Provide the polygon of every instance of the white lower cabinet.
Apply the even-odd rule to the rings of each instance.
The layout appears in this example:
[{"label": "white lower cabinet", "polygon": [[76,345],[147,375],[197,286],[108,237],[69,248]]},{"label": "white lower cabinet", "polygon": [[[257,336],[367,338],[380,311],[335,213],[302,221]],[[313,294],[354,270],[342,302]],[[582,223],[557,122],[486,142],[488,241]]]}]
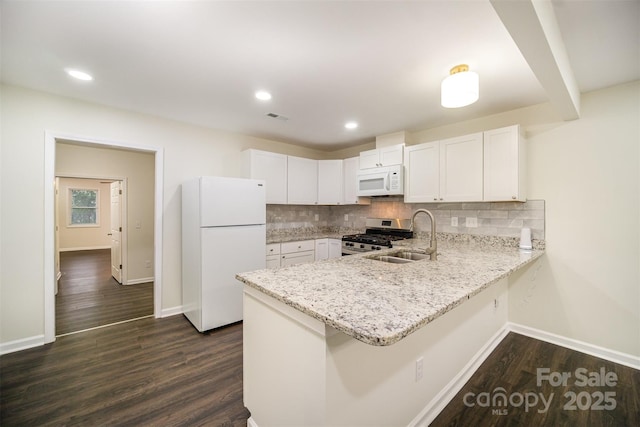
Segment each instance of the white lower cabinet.
[{"label": "white lower cabinet", "polygon": [[315,259],[316,261],[335,258],[338,258],[342,256],[342,245],[340,239],[325,238],[323,239],[315,239]]},{"label": "white lower cabinet", "polygon": [[329,239],[325,238],[326,239],[315,239],[315,259],[316,261],[328,259],[329,257]]},{"label": "white lower cabinet", "polygon": [[306,240],[304,241],[298,241],[282,243],[281,246],[281,259],[280,266],[286,266],[315,261],[315,240]]},{"label": "white lower cabinet", "polygon": [[266,245],[266,268],[277,268],[281,266],[280,259],[280,243],[275,243]]},{"label": "white lower cabinet", "polygon": [[340,239],[328,239],[329,245],[329,257],[330,259],[335,258],[340,258],[342,255],[342,240]]}]

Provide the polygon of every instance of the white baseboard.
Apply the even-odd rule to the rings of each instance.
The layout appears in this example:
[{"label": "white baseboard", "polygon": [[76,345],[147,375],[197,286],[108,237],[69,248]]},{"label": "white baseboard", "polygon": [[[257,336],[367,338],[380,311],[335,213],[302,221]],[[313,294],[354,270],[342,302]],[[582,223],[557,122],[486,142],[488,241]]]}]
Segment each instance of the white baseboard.
[{"label": "white baseboard", "polygon": [[567,348],[629,367],[640,370],[640,357],[635,356],[609,349],[585,342],[569,338],[526,326],[509,322],[506,326],[510,331]]},{"label": "white baseboard", "polygon": [[501,329],[497,331],[477,353],[473,357],[461,371],[434,397],[416,417],[409,423],[409,427],[427,427],[450,402],[477,370],[506,336],[510,332],[506,324]]},{"label": "white baseboard", "polygon": [[44,339],[44,335],[39,335],[33,337],[25,338],[5,343],[0,343],[0,355],[19,351],[35,347],[41,346],[45,344]]},{"label": "white baseboard", "polygon": [[183,307],[181,306],[171,307],[173,308],[162,309],[160,316],[161,318],[168,317],[175,315],[182,314],[183,312]]},{"label": "white baseboard", "polygon": [[125,283],[126,286],[152,282],[154,281],[154,277],[145,277],[147,278],[143,278],[127,280],[126,285]]},{"label": "white baseboard", "polygon": [[62,252],[83,251],[88,250],[94,250],[109,249],[112,247],[110,246],[92,246],[88,247],[83,247],[63,248],[59,248],[59,251]]},{"label": "white baseboard", "polygon": [[428,426],[449,403],[509,332],[513,332],[546,342],[557,345],[636,369],[640,369],[640,358],[632,355],[601,347],[591,344],[518,324],[507,322],[501,330],[496,333],[446,387],[438,393],[412,421],[408,426],[417,427]]}]

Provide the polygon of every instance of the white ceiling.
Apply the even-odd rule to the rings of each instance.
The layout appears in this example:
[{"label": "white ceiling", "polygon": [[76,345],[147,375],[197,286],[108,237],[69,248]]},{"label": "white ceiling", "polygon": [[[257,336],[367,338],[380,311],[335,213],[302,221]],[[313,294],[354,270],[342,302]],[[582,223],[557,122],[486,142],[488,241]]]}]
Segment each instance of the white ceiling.
[{"label": "white ceiling", "polygon": [[[327,150],[331,150],[374,140],[375,136],[403,130],[415,131],[549,101],[548,96],[489,1],[212,1],[1,1],[1,78],[6,83],[205,126]],[[640,79],[640,1],[603,1],[553,0],[553,8],[579,90],[583,92]],[[440,83],[451,67],[464,62],[480,75],[480,100],[471,106],[451,111],[440,106]],[[91,82],[75,81],[64,73],[68,66],[88,71],[96,78]],[[252,94],[259,89],[269,90],[274,96],[270,102],[257,101]],[[351,132],[342,127],[347,120],[357,120],[359,128]],[[288,117],[288,121],[266,117],[270,112]]]}]

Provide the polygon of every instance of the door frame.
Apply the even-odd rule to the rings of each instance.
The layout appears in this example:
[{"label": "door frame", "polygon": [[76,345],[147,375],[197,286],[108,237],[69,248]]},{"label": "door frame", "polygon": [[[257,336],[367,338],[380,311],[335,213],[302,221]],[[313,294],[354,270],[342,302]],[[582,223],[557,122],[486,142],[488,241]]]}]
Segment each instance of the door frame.
[{"label": "door frame", "polygon": [[[56,175],[57,178],[88,179],[102,181],[108,180],[113,181],[120,181],[122,188],[121,212],[123,213],[121,216],[121,224],[123,231],[121,237],[121,259],[127,259],[128,253],[127,249],[128,235],[128,224],[126,214],[128,211],[127,199],[126,197],[128,189],[128,178],[126,177],[94,175],[70,174],[63,174],[61,175]],[[128,279],[128,263],[123,263],[123,266],[121,274],[122,284],[127,284],[126,280]],[[58,272],[56,272],[56,278],[58,278]]]},{"label": "door frame", "polygon": [[55,176],[56,142],[70,142],[96,148],[111,148],[150,153],[154,154],[154,243],[154,318],[160,318],[162,311],[162,263],[163,243],[162,239],[163,219],[163,181],[164,149],[160,147],[147,146],[118,141],[45,130],[44,141],[44,265],[44,343],[50,343],[55,341],[55,284],[56,280],[55,261]]}]

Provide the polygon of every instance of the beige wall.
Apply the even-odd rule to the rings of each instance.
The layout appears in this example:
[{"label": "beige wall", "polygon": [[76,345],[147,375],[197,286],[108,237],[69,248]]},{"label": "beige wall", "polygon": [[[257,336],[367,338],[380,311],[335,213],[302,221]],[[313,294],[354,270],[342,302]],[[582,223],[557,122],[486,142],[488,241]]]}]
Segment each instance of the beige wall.
[{"label": "beige wall", "polygon": [[[639,143],[640,139],[639,82],[582,95],[582,119],[570,122],[560,121],[547,104],[415,133],[411,139],[417,143],[518,123],[522,124],[529,140],[528,150],[529,198],[546,201],[546,229],[547,253],[536,269],[529,269],[510,283],[509,317],[512,321],[610,349],[640,356],[640,210]],[[334,157],[334,153],[324,153],[271,141],[206,129],[6,86],[2,90],[2,217],[2,263],[0,343],[41,335],[43,331],[43,209],[42,205],[44,129],[165,148],[163,227],[164,251],[162,307],[166,309],[180,305],[180,202],[179,183],[198,174],[238,176],[241,149],[252,147],[312,158]]]},{"label": "beige wall", "polygon": [[[126,251],[127,259],[122,259],[127,271],[127,282],[139,283],[153,278],[154,240],[154,181],[155,158],[154,154],[120,149],[101,148],[74,144],[56,143],[56,176],[90,176],[123,180],[126,187],[124,194],[126,198]],[[62,233],[60,239],[60,247],[64,249]],[[105,211],[109,211],[109,194]],[[110,241],[107,237],[106,247],[110,247]],[[107,194],[110,186],[106,184]],[[147,267],[147,260],[152,264]]]},{"label": "beige wall", "polygon": [[0,344],[42,336],[44,332],[44,224],[44,142],[45,130],[100,140],[116,141],[137,146],[158,147],[164,149],[163,255],[162,273],[164,282],[161,298],[163,311],[181,306],[181,243],[180,184],[188,178],[201,175],[240,176],[240,152],[246,148],[255,148],[311,158],[325,158],[325,153],[309,149],[253,137],[208,129],[150,116],[82,102],[2,84],[0,97],[2,142],[1,151],[1,229]]},{"label": "beige wall", "polygon": [[[110,248],[110,239],[108,235],[110,231],[110,185],[107,183],[102,183],[98,180],[88,179],[82,179],[62,178],[59,180],[58,195],[58,210],[57,214],[59,234],[58,232],[59,245],[60,251]],[[94,189],[99,191],[98,222],[98,226],[82,227],[76,227],[70,226],[69,216],[70,214],[70,208],[69,191],[72,189]]]},{"label": "beige wall", "polygon": [[528,139],[528,166],[529,198],[546,200],[546,255],[537,268],[526,270],[512,279],[509,291],[509,318],[512,322],[640,357],[640,174],[640,83],[635,82],[583,95],[580,120],[564,122],[556,118],[548,105],[535,106],[414,134],[415,142],[424,142],[519,123],[523,125]]}]

